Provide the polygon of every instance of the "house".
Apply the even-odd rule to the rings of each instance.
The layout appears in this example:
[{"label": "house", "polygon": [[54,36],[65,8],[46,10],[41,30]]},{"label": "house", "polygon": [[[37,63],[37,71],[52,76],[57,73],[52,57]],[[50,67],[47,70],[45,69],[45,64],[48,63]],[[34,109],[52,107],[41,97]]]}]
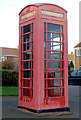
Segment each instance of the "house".
[{"label": "house", "polygon": [[2,61],[7,61],[12,65],[14,69],[18,69],[18,61],[19,57],[18,52],[18,48],[10,48],[4,47],[0,47],[0,63],[4,62]]},{"label": "house", "polygon": [[81,68],[81,42],[77,44],[74,48],[75,53],[74,56],[75,66],[75,70]]}]

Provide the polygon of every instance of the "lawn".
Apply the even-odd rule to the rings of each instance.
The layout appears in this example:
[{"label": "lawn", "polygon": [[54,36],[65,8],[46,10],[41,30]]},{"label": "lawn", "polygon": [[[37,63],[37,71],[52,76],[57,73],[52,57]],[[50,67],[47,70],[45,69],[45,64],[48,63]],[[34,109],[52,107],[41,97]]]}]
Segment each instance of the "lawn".
[{"label": "lawn", "polygon": [[7,87],[9,86],[3,86],[5,87],[0,87],[0,95],[5,96],[17,96],[18,94],[18,87],[14,86],[16,87],[9,87],[11,86]]}]

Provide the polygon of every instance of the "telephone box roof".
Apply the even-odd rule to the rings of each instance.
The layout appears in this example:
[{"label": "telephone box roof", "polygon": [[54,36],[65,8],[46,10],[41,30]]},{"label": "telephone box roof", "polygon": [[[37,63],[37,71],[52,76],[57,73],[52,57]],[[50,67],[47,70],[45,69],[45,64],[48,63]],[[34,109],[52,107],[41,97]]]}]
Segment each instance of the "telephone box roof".
[{"label": "telephone box roof", "polygon": [[30,6],[34,6],[38,7],[46,5],[49,5],[58,7],[63,10],[67,13],[67,11],[63,8],[57,5],[48,3],[35,3],[37,4],[32,4],[28,5],[21,10],[19,14],[20,15],[22,11],[26,8]]}]

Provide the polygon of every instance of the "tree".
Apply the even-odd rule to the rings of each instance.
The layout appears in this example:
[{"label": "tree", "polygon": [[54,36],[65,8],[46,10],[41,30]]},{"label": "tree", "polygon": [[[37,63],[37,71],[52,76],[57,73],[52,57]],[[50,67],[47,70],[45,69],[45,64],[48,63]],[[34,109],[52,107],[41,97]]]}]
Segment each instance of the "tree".
[{"label": "tree", "polygon": [[74,68],[74,65],[72,60],[70,63],[71,68]]}]

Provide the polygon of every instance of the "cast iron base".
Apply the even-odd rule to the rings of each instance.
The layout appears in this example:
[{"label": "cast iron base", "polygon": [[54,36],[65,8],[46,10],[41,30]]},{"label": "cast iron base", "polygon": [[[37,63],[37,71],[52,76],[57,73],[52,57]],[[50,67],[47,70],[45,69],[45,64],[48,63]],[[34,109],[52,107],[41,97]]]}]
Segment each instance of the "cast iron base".
[{"label": "cast iron base", "polygon": [[50,109],[37,110],[32,109],[20,106],[17,106],[17,108],[20,108],[28,110],[36,113],[40,113],[51,112],[57,112],[70,111],[70,108],[68,107],[62,108]]}]

